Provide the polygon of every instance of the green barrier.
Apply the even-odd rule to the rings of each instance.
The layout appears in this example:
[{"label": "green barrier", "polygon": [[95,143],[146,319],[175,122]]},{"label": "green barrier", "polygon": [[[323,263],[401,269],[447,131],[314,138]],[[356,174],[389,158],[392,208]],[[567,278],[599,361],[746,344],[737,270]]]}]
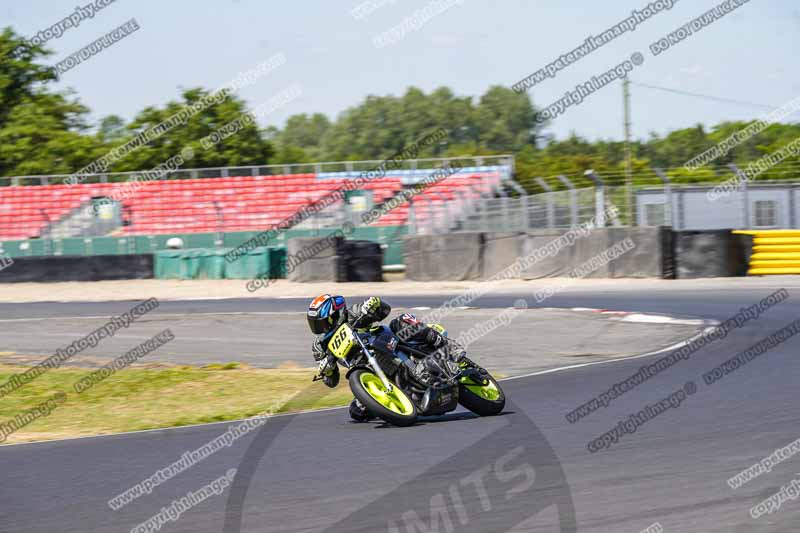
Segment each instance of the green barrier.
[{"label": "green barrier", "polygon": [[265,248],[257,248],[242,256],[238,260],[225,264],[225,279],[249,279],[266,277],[276,279],[286,278],[286,248],[270,247]]},{"label": "green barrier", "polygon": [[219,249],[213,249],[211,250],[203,250],[203,252],[198,258],[198,264],[197,279],[224,279],[226,270],[224,255]]},{"label": "green barrier", "polygon": [[268,248],[257,248],[240,257],[235,261],[226,264],[225,278],[230,279],[250,279],[268,276],[270,272],[270,257]]},{"label": "green barrier", "polygon": [[252,279],[258,277],[264,277],[285,278],[285,271],[286,251],[282,249],[268,247],[255,249],[238,260],[230,263],[225,260],[224,255],[231,249],[227,248],[172,250],[155,251],[154,272],[155,279]]},{"label": "green barrier", "polygon": [[153,269],[153,276],[157,279],[188,279],[184,276],[183,267],[183,259],[186,254],[180,250],[163,250],[154,254]]},{"label": "green barrier", "polygon": [[[232,232],[222,234],[222,246],[218,248],[219,233],[165,234],[141,236],[76,238],[56,239],[51,241],[46,239],[34,239],[18,241],[6,241],[2,243],[3,250],[10,257],[38,256],[49,255],[95,255],[146,254],[167,250],[166,242],[175,236],[183,240],[184,249],[209,249],[222,250],[236,247],[259,234],[259,232]],[[403,264],[403,251],[402,236],[408,233],[408,226],[381,226],[379,227],[357,227],[347,238],[353,240],[368,240],[388,246],[384,249],[384,264]],[[269,245],[270,249],[285,249],[287,240],[296,237],[312,237],[332,233],[335,229],[292,229],[281,233]]]},{"label": "green barrier", "polygon": [[199,249],[190,249],[188,250],[173,250],[159,251],[155,253],[155,259],[154,274],[156,278],[163,279],[222,279],[224,268],[214,267],[214,251]]},{"label": "green barrier", "polygon": [[157,279],[181,279],[180,274],[180,267],[182,254],[180,250],[165,250],[154,253],[154,277]]}]

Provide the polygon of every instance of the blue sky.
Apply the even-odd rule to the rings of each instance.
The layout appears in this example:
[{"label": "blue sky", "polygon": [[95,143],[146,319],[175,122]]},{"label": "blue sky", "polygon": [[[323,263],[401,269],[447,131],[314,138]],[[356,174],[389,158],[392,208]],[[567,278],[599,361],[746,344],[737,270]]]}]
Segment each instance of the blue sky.
[{"label": "blue sky", "polygon": [[[449,0],[453,5],[395,43],[377,49],[372,38],[397,25],[432,0],[372,0],[384,4],[359,21],[350,12],[365,0],[268,2],[261,0],[119,0],[47,45],[56,52],[49,60],[53,64],[133,17],[142,29],[63,75],[60,86],[73,89],[97,119],[114,113],[129,119],[146,105],[161,105],[178,96],[180,89],[197,86],[216,88],[280,51],[287,63],[239,93],[253,108],[295,82],[301,86],[303,95],[262,119],[262,125],[282,125],[290,114],[319,111],[332,116],[372,95],[402,94],[410,84],[427,91],[446,85],[460,95],[477,97],[493,84],[509,86],[629,16],[633,9],[643,9],[650,0]],[[789,0],[753,0],[655,58],[648,49],[650,44],[718,4],[719,0],[679,0],[671,7],[530,90],[535,105],[547,106],[580,83],[616,65],[638,50],[646,59],[631,75],[632,81],[721,97],[778,106],[800,95],[800,73],[796,57],[800,44],[800,3]],[[701,123],[713,124],[722,120],[755,118],[768,110],[686,97],[634,86],[632,90],[633,136],[639,138]],[[589,138],[622,138],[622,84],[613,82],[554,120],[547,131],[562,139],[572,131]],[[9,26],[28,37],[64,18],[91,0],[4,1],[1,26]]]}]

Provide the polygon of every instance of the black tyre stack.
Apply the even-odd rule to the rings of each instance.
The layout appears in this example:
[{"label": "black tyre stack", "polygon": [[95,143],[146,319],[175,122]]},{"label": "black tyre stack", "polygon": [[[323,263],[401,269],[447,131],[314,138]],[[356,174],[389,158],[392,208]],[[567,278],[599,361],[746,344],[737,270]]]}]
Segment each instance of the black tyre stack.
[{"label": "black tyre stack", "polygon": [[382,281],[383,253],[380,243],[363,240],[346,240],[340,242],[337,251],[337,281],[371,282]]}]

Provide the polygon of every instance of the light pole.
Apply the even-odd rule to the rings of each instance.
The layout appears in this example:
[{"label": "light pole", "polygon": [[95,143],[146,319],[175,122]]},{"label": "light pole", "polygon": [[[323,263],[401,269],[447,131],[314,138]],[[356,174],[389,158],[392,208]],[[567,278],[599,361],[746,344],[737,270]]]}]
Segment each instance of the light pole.
[{"label": "light pole", "polygon": [[624,147],[625,153],[626,176],[625,181],[625,192],[627,208],[627,217],[628,225],[634,226],[634,213],[632,186],[632,159],[630,139],[630,128],[631,124],[630,115],[630,79],[626,76],[623,80],[623,102],[624,114],[623,121],[625,141]]}]

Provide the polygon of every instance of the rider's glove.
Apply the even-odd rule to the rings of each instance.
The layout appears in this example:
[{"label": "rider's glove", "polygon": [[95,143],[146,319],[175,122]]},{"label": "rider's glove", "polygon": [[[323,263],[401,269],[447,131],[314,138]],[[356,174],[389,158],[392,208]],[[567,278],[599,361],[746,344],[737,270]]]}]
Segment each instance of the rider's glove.
[{"label": "rider's glove", "polygon": [[373,296],[358,304],[353,309],[353,317],[356,319],[351,323],[356,329],[365,328],[376,322],[380,322],[388,316],[391,310],[391,306],[377,297]]},{"label": "rider's glove", "polygon": [[445,346],[448,340],[440,333],[434,329],[429,327],[426,333],[426,342],[435,349],[439,349]]},{"label": "rider's glove", "polygon": [[340,377],[339,369],[335,359],[331,355],[319,362],[318,373],[322,378],[325,385],[332,388],[336,387],[339,383]]},{"label": "rider's glove", "polygon": [[362,303],[361,310],[362,315],[370,316],[374,316],[378,311],[380,307],[381,303],[380,298],[374,296],[367,299]]},{"label": "rider's glove", "polygon": [[331,357],[326,357],[320,361],[318,367],[318,374],[323,377],[331,375],[333,371],[332,368],[337,368],[334,366],[335,362],[331,361]]},{"label": "rider's glove", "polygon": [[316,362],[325,359],[326,355],[326,349],[322,345],[321,341],[321,337],[316,337],[313,342],[312,347],[312,354]]}]

